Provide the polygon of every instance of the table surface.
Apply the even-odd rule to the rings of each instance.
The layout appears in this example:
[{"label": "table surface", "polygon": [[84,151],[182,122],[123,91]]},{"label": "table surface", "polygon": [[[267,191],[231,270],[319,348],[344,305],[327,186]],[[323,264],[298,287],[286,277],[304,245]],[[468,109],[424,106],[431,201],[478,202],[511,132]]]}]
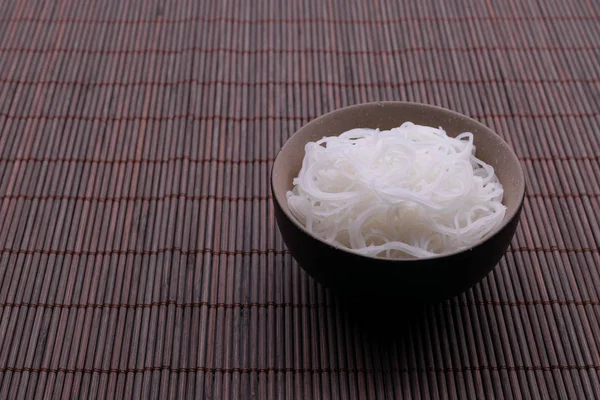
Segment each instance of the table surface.
[{"label": "table surface", "polygon": [[[600,397],[600,203],[600,8],[593,0],[395,1],[160,1],[54,2],[0,1],[0,347],[0,398],[83,398],[100,397],[243,399],[557,398],[588,399]],[[377,100],[407,100],[439,105],[469,115],[495,129],[515,149],[525,170],[528,190],[520,226],[507,254],[491,274],[466,294],[426,309],[411,322],[369,329],[357,315],[308,277],[290,257],[276,229],[268,180],[274,155],[292,133],[314,117],[346,105]],[[383,322],[402,322],[402,316],[388,310],[380,316]]]}]

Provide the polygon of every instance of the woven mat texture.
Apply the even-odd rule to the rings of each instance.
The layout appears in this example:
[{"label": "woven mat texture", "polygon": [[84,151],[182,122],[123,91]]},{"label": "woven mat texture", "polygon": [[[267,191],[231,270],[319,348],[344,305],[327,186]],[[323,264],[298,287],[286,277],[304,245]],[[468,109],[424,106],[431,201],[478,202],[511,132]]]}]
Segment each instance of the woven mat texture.
[{"label": "woven mat texture", "polygon": [[[397,1],[393,0],[229,1],[4,1],[0,5],[0,398],[24,398],[389,399],[549,398],[586,399],[600,398],[600,183],[600,8],[594,0]],[[409,100],[442,106],[469,115],[496,130],[515,150],[525,170],[528,190],[520,226],[507,254],[492,273],[466,294],[426,309],[420,318],[389,334],[366,329],[349,309],[307,276],[290,257],[276,227],[268,181],[273,158],[290,135],[309,120],[342,106],[377,100]],[[382,318],[393,321],[402,317],[388,311]]]}]

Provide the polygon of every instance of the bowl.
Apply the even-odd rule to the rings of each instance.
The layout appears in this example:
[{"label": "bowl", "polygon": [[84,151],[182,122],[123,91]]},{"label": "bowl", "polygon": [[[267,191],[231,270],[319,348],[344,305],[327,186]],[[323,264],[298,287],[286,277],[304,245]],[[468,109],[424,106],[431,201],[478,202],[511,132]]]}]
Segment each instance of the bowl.
[{"label": "bowl", "polygon": [[[386,298],[409,299],[428,302],[446,299],[457,295],[472,287],[486,276],[504,255],[517,227],[525,193],[524,175],[519,160],[508,144],[489,128],[468,117],[449,110],[425,104],[402,102],[380,102],[360,104],[336,110],[313,120],[292,135],[279,152],[272,167],[271,182],[276,220],[283,239],[291,254],[305,271],[324,286],[339,294],[357,298]],[[293,178],[297,177],[305,153],[304,149],[307,142],[318,140],[325,136],[338,135],[353,128],[372,128],[389,129],[402,125],[406,120],[416,124],[441,127],[452,137],[467,131],[473,133],[477,157],[494,167],[496,174],[504,188],[503,202],[507,210],[502,224],[478,243],[469,248],[439,256],[416,259],[393,260],[362,255],[326,242],[312,235],[292,215],[287,205],[286,192],[292,189]]]}]

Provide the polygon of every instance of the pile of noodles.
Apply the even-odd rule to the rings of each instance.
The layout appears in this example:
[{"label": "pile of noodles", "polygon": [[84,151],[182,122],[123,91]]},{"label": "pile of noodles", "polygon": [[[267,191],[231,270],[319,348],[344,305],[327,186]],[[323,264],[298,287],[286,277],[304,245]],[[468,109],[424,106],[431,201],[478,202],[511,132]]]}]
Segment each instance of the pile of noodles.
[{"label": "pile of noodles", "polygon": [[335,137],[327,137],[307,144],[301,170],[293,182],[293,190],[287,193],[287,201],[292,214],[314,235],[324,240],[366,255],[388,258],[421,258],[452,252],[472,246],[501,224],[506,210],[502,203],[503,189],[492,167],[476,157],[472,133],[463,133],[454,138],[448,136],[443,129],[417,125],[407,122],[400,127],[385,131],[370,129],[354,129]]}]

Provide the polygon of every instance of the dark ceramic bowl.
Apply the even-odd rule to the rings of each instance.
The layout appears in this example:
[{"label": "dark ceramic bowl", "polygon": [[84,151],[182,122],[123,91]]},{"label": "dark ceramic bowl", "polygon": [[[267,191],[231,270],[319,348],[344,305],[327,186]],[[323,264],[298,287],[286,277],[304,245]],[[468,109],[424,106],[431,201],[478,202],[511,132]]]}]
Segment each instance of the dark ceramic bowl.
[{"label": "dark ceramic bowl", "polygon": [[[490,272],[503,256],[516,230],[525,192],[524,175],[518,159],[507,143],[491,130],[473,119],[449,110],[423,104],[399,102],[380,102],[363,104],[340,109],[317,118],[300,129],[285,143],[274,162],[271,179],[276,219],[283,238],[292,255],[311,276],[323,285],[339,293],[353,296],[388,297],[428,301],[445,299],[459,294],[477,283]],[[327,136],[338,135],[352,128],[373,128],[388,129],[399,126],[406,121],[436,127],[441,126],[451,137],[466,131],[473,133],[477,156],[494,167],[496,173],[504,188],[504,204],[508,208],[502,225],[479,243],[467,249],[441,256],[420,259],[392,260],[361,255],[327,243],[308,232],[292,215],[287,205],[286,192],[292,189],[292,182],[301,168],[306,143]]]}]

